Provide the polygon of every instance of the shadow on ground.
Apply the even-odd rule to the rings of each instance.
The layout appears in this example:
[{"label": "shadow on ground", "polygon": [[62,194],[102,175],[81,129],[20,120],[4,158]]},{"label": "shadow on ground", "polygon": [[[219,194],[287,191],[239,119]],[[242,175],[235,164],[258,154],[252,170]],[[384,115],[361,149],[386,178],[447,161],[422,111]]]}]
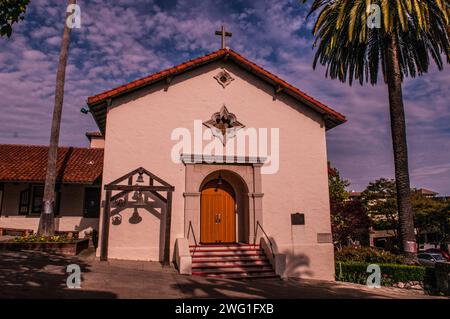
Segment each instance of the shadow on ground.
[{"label": "shadow on ground", "polygon": [[65,273],[69,264],[78,264],[83,274],[90,272],[90,265],[85,261],[80,258],[34,251],[0,251],[0,298],[115,298],[115,294],[111,292],[94,290],[86,291],[68,288],[66,283],[69,273]]},{"label": "shadow on ground", "polygon": [[[345,283],[301,279],[231,280],[179,275],[173,267],[164,267],[155,262],[110,260],[106,262],[101,262],[96,259],[94,253],[86,251],[76,257],[70,257],[61,255],[30,251],[10,252],[0,250],[0,299],[9,298],[86,298],[99,299],[122,298],[168,298],[172,299],[199,298],[267,298],[282,299],[333,298],[431,298],[420,294],[392,288],[369,289],[365,286]],[[67,276],[66,269],[69,264],[76,264],[80,266],[82,273],[81,289],[69,289],[66,285]]]},{"label": "shadow on ground", "polygon": [[[365,291],[363,286],[359,289],[355,287],[345,287],[338,283],[296,279],[280,280],[282,279],[252,280],[225,280],[191,277],[184,277],[178,280],[177,286],[182,292],[186,296],[190,298],[265,298],[282,299],[335,298],[402,298],[402,295],[396,296],[390,295],[382,292],[378,293],[377,290],[369,291]],[[411,298],[411,295],[407,296],[403,296],[403,298]]]}]

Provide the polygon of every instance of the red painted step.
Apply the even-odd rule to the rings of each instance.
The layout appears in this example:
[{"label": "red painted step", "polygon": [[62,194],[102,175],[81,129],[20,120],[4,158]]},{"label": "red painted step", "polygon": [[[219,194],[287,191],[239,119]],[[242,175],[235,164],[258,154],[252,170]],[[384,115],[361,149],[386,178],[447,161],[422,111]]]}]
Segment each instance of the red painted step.
[{"label": "red painted step", "polygon": [[252,263],[254,264],[246,263],[218,263],[214,264],[208,263],[200,263],[194,264],[192,265],[192,269],[215,269],[236,268],[246,269],[251,268],[256,268],[261,269],[261,267],[269,267],[271,270],[271,264],[267,262],[268,263]]},{"label": "red painted step", "polygon": [[192,263],[192,268],[215,267],[223,267],[225,266],[230,267],[234,265],[235,266],[260,266],[258,265],[266,266],[271,264],[268,260],[253,260],[249,261],[235,260],[230,261],[228,260],[214,260],[212,261],[205,261],[199,262],[197,261]]},{"label": "red painted step", "polygon": [[192,248],[189,250],[192,252],[238,252],[255,251],[259,251],[262,249],[258,248],[246,248],[242,247],[228,248],[214,248],[210,247],[212,248],[204,248],[200,249]]},{"label": "red painted step", "polygon": [[191,253],[192,258],[200,258],[198,257],[205,258],[226,257],[253,257],[251,256],[263,258],[266,257],[264,253],[265,252],[261,252],[257,251],[258,252],[241,252],[237,253],[233,252],[199,252]]},{"label": "red painted step", "polygon": [[201,276],[211,278],[232,279],[279,279],[280,277],[274,273],[272,274],[233,274],[209,275],[203,275],[201,274],[196,276]]},{"label": "red painted step", "polygon": [[268,261],[268,259],[264,256],[258,256],[254,255],[256,256],[229,256],[223,257],[219,256],[194,256],[192,257],[192,261],[193,263],[210,262],[223,262],[230,261],[228,262],[237,261]]},{"label": "red painted step", "polygon": [[193,275],[221,278],[241,279],[262,278],[280,278],[275,273],[264,251],[259,245],[243,244],[216,244],[214,245],[208,245],[190,246],[192,262]]},{"label": "red painted step", "polygon": [[204,246],[190,247],[190,251],[231,251],[229,252],[238,251],[244,251],[248,250],[250,251],[261,250],[261,247],[257,246],[242,246],[238,245],[234,246],[220,246],[216,245],[212,246],[207,245],[209,246]]},{"label": "red painted step", "polygon": [[211,278],[218,278],[239,279],[252,279],[279,278],[278,274],[277,276],[273,271],[266,271],[264,272],[258,272],[260,273],[252,272],[230,273],[225,272],[221,273],[209,273],[197,272],[193,272],[193,275]]},{"label": "red painted step", "polygon": [[273,273],[272,267],[268,266],[270,267],[260,267],[256,268],[246,267],[222,268],[209,268],[196,269],[192,272],[194,273],[200,273],[205,275],[222,274],[241,274],[262,273]]}]

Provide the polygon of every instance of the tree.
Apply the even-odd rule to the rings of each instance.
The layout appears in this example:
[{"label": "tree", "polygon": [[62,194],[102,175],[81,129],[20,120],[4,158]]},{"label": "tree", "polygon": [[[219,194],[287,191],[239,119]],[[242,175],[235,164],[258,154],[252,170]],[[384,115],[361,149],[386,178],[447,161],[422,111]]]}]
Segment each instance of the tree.
[{"label": "tree", "polygon": [[368,228],[370,224],[370,220],[367,215],[361,202],[357,201],[348,201],[349,195],[345,188],[351,184],[346,180],[341,178],[338,171],[334,168],[333,173],[328,175],[329,182],[330,204],[331,219],[333,238],[334,243],[339,247],[347,245],[350,241],[361,238],[368,233]]},{"label": "tree", "polygon": [[361,201],[365,207],[369,217],[372,221],[372,226],[377,230],[393,230],[397,237],[398,234],[398,216],[396,194],[396,189],[395,180],[389,179],[381,178],[373,182],[371,182],[361,194]]},{"label": "tree", "polygon": [[449,240],[450,222],[450,202],[448,201],[434,198],[426,197],[415,191],[412,196],[412,202],[414,214],[414,222],[418,235],[425,234],[428,239],[424,238],[424,242],[429,242],[429,235],[433,235],[433,242],[440,243]]},{"label": "tree", "polygon": [[351,185],[349,181],[341,178],[339,173],[337,169],[333,169],[332,173],[328,175],[330,202],[333,203],[342,202],[348,199],[349,195],[346,189],[346,188]]},{"label": "tree", "polygon": [[[399,216],[397,208],[396,189],[395,180],[389,179],[381,178],[373,182],[370,182],[366,189],[361,193],[361,200],[372,222],[372,226],[377,230],[391,230],[395,233],[394,242],[398,242],[399,228]],[[424,196],[412,188],[412,194],[411,199],[415,229],[418,237],[420,238],[420,234],[433,234],[436,242],[443,242],[448,240],[450,225],[449,217],[450,209],[450,202],[446,200]]]},{"label": "tree", "polygon": [[[443,67],[443,55],[450,63],[449,22],[449,0],[314,0],[309,13],[319,13],[312,32],[316,38],[314,45],[317,49],[314,59],[313,68],[319,63],[326,66],[326,76],[351,84],[355,78],[361,85],[370,81],[372,85],[377,84],[380,65],[383,78],[388,87],[390,116],[394,158],[397,201],[403,253],[412,260],[416,260],[416,248],[411,200],[405,118],[402,91],[402,81],[407,76],[413,77],[427,72],[432,58],[440,71]],[[380,25],[374,24],[372,18],[380,14]],[[373,12],[373,8],[381,8],[380,12]]]},{"label": "tree", "polygon": [[[42,210],[39,223],[38,234],[44,236],[50,236],[54,234],[55,230],[54,214],[55,198],[55,192],[57,157],[62,110],[64,98],[65,75],[69,49],[71,28],[70,29],[66,22],[70,14],[66,13],[64,28],[60,52],[58,70],[57,68],[55,95],[51,131],[47,168],[44,190]],[[69,0],[67,5],[72,5],[76,3],[76,0]]]},{"label": "tree", "polygon": [[30,1],[31,0],[2,0],[0,3],[0,36],[5,36],[9,37],[12,35],[13,27],[12,29],[13,24],[18,22],[24,19],[24,15],[27,7]]}]

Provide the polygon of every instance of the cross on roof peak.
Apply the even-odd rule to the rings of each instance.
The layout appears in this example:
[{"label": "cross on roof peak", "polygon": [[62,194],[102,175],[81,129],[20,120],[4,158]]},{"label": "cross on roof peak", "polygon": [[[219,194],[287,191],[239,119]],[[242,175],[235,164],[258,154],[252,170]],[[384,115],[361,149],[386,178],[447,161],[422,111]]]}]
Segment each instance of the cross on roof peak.
[{"label": "cross on roof peak", "polygon": [[226,31],[224,25],[222,25],[220,31],[215,31],[215,35],[217,35],[221,36],[221,48],[224,49],[225,47],[225,38],[227,37],[231,37],[232,35],[232,33]]}]

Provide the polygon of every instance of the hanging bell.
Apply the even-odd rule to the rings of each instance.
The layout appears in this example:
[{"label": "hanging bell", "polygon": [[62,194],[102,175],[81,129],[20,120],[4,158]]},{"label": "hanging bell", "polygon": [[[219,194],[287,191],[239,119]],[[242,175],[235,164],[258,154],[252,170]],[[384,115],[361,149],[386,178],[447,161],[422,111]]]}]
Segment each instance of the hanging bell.
[{"label": "hanging bell", "polygon": [[144,201],[143,195],[142,192],[139,192],[138,199],[137,197],[137,202],[142,204]]},{"label": "hanging bell", "polygon": [[143,183],[144,181],[142,173],[139,173],[139,177],[138,175],[136,182],[139,183]]},{"label": "hanging bell", "polygon": [[133,200],[138,201],[140,194],[140,192],[139,191],[135,191],[132,197]]},{"label": "hanging bell", "polygon": [[133,213],[129,219],[129,223],[132,224],[137,224],[141,222],[142,221],[142,217],[139,215],[138,210],[139,209],[135,208]]}]

